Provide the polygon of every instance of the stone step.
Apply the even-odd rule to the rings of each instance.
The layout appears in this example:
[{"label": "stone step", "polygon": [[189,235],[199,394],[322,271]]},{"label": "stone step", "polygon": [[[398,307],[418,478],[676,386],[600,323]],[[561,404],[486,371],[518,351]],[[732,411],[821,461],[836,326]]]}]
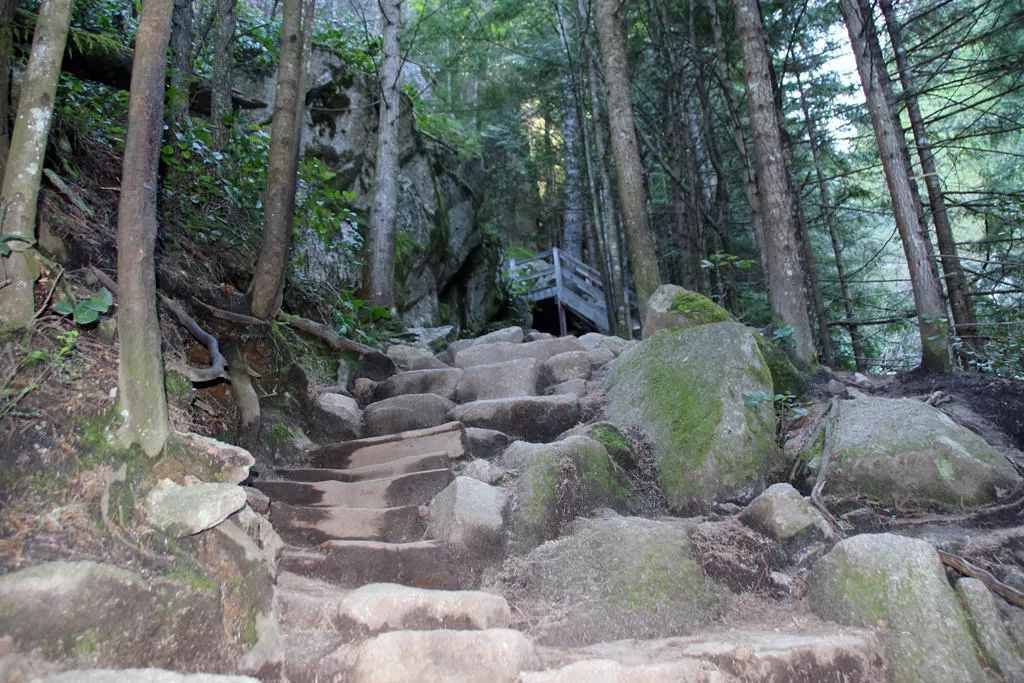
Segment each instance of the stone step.
[{"label": "stone step", "polygon": [[360,468],[389,463],[411,456],[444,451],[451,460],[459,459],[467,454],[469,446],[463,425],[458,422],[449,422],[438,426],[369,438],[325,445],[312,449],[308,452],[315,467],[338,469]]},{"label": "stone step", "polygon": [[394,375],[377,387],[375,394],[377,401],[405,394],[434,394],[455,401],[457,387],[463,375],[463,370],[455,368],[429,369],[404,371]]},{"label": "stone step", "polygon": [[255,482],[254,486],[268,495],[272,501],[297,506],[365,508],[390,508],[426,504],[455,478],[450,468],[445,468],[357,482],[325,481],[311,482],[273,481]]},{"label": "stone step", "polygon": [[385,478],[415,472],[442,469],[449,466],[449,455],[443,451],[410,456],[385,463],[347,469],[313,468],[276,468],[276,473],[284,479],[292,481],[311,482],[332,481],[355,482]]},{"label": "stone step", "polygon": [[376,541],[340,540],[325,542],[315,549],[301,548],[285,548],[279,560],[279,570],[319,580],[344,588],[355,588],[371,583],[386,582],[418,587],[456,590],[471,587],[478,577],[461,562],[454,560],[442,544],[432,541],[419,541],[407,543],[391,543]]},{"label": "stone step", "polygon": [[276,502],[271,502],[270,518],[274,528],[286,543],[303,546],[310,546],[337,539],[360,540],[375,540],[399,543],[417,540],[423,537],[426,527],[418,505],[380,509],[299,506]]},{"label": "stone step", "polygon": [[485,344],[477,344],[454,352],[454,366],[460,368],[498,363],[515,359],[532,358],[542,363],[557,354],[572,351],[586,351],[585,347],[575,337],[567,336],[522,343],[500,342]]},{"label": "stone step", "polygon": [[458,406],[449,415],[469,427],[497,430],[515,439],[539,443],[554,441],[560,434],[576,425],[580,417],[580,402],[576,397],[567,395],[510,398],[481,400]]},{"label": "stone step", "polygon": [[412,630],[388,632],[364,641],[355,653],[354,664],[347,680],[357,683],[392,683],[398,681],[449,681],[491,683],[512,683],[518,680],[520,672],[539,668],[540,662],[533,645],[523,633],[509,629],[490,629],[479,631],[439,630],[422,631]]},{"label": "stone step", "polygon": [[428,393],[399,395],[372,403],[363,412],[363,434],[369,437],[384,436],[412,430],[426,429],[446,423],[448,414],[455,406],[454,402],[439,395]]}]

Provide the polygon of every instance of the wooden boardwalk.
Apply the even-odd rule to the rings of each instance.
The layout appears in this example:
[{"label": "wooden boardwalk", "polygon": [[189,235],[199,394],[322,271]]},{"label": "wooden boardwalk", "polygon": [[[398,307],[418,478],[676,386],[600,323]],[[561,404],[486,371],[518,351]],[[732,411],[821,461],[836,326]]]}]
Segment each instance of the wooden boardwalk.
[{"label": "wooden boardwalk", "polygon": [[[529,259],[512,260],[510,266],[517,279],[527,286],[526,296],[532,301],[539,302],[551,299],[556,303],[561,336],[567,335],[565,309],[569,310],[604,334],[614,334],[614,320],[609,311],[610,293],[606,290],[599,271],[554,247]],[[637,298],[632,291],[626,291],[630,304],[628,325],[631,329],[639,318]]]}]

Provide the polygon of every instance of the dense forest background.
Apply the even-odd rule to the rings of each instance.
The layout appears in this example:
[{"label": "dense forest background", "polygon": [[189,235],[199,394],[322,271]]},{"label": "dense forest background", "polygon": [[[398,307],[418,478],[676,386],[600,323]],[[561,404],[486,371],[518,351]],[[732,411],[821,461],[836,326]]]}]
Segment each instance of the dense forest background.
[{"label": "dense forest background", "polygon": [[[161,251],[178,255],[244,253],[235,287],[248,290],[256,317],[271,318],[281,304],[280,281],[263,296],[244,278],[264,267],[287,274],[286,302],[317,296],[303,279],[303,254],[281,241],[267,245],[272,220],[319,236],[346,261],[342,286],[320,301],[322,315],[339,333],[372,341],[374,323],[401,316],[402,254],[415,246],[386,192],[399,193],[385,132],[396,125],[399,98],[410,105],[422,143],[458,159],[477,204],[476,220],[508,258],[523,258],[555,246],[599,269],[614,286],[618,332],[626,334],[623,288],[650,294],[652,282],[672,282],[707,295],[748,324],[765,328],[805,366],[812,357],[837,368],[879,371],[948,368],[941,356],[967,368],[1016,376],[1024,375],[1022,126],[1024,122],[1024,8],[1015,0],[915,0],[768,2],[562,0],[362,2],[355,0],[178,0],[173,8],[158,197]],[[141,12],[169,1],[82,0],[72,6],[70,35],[56,91],[43,201],[73,201],[90,179],[115,187],[126,138],[132,54]],[[360,196],[315,152],[275,168],[272,126],[283,125],[238,92],[239,81],[287,67],[281,35],[290,12],[298,18],[304,55],[325,50],[341,56],[351,77],[369,78],[379,96],[366,105],[381,113],[372,198]],[[24,68],[36,18],[53,10],[32,1],[3,4],[5,73],[24,92]],[[514,276],[503,270],[493,284],[507,300],[522,294]],[[231,282],[229,270],[214,262],[207,270]],[[9,144],[10,113],[4,112],[4,145]],[[293,195],[294,215],[277,216]],[[442,308],[439,324],[459,317]],[[264,263],[268,249],[277,254],[276,266]],[[884,138],[887,118],[898,135]],[[909,185],[897,188],[900,167]]]}]

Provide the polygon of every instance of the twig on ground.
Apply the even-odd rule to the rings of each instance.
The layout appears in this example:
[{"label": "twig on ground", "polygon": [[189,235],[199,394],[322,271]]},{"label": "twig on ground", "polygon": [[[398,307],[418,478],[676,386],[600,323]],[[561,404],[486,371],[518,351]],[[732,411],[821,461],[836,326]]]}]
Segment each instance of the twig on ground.
[{"label": "twig on ground", "polygon": [[175,557],[154,553],[139,546],[127,539],[113,523],[109,515],[110,487],[113,482],[125,482],[127,471],[126,465],[122,464],[121,468],[106,479],[100,501],[101,517],[104,525],[113,538],[123,546],[148,560],[166,567],[173,565],[175,561]]}]

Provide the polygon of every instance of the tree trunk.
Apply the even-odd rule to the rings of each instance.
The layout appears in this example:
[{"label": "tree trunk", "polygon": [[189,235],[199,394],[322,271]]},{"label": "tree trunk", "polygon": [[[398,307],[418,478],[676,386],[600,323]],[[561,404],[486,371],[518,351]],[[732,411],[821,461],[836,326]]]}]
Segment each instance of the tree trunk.
[{"label": "tree trunk", "polygon": [[370,305],[394,309],[394,280],[397,228],[395,218],[397,204],[399,173],[398,125],[401,92],[398,83],[401,57],[399,39],[402,0],[380,0],[383,40],[381,66],[379,74],[380,103],[374,192],[366,248],[366,266],[363,285],[365,297]]},{"label": "tree trunk", "polygon": [[809,368],[814,358],[813,334],[809,314],[795,221],[794,202],[787,170],[781,136],[781,123],[776,106],[770,72],[769,57],[756,0],[734,0],[736,29],[740,40],[754,142],[757,179],[765,230],[762,248],[769,300],[774,325],[778,328],[789,326],[793,329],[791,355],[795,363],[802,368]]},{"label": "tree trunk", "polygon": [[[620,247],[619,231],[614,208],[612,186],[607,161],[606,128],[603,123],[595,58],[586,34],[581,38],[587,70],[591,108],[591,126],[594,142],[594,162],[600,181],[599,197],[600,211],[595,213],[595,222],[599,223],[605,250],[606,270],[610,281],[605,285],[611,288],[612,300],[611,318],[616,335],[628,339],[632,336],[627,322],[628,304],[625,298],[625,290]],[[581,15],[585,10],[585,0],[580,0]]]},{"label": "tree trunk", "polygon": [[10,81],[13,53],[13,22],[16,0],[0,0],[0,187],[3,186],[4,176],[10,145],[10,128],[9,124],[10,108]]},{"label": "tree trunk", "polygon": [[157,316],[154,253],[157,231],[156,205],[157,173],[163,129],[164,84],[167,52],[174,0],[145,0],[137,32],[118,218],[118,332],[120,343],[119,370],[119,397],[122,410],[127,413],[120,435],[124,442],[138,444],[151,457],[161,452],[169,433],[159,321]]},{"label": "tree trunk", "polygon": [[840,0],[839,5],[847,25],[893,206],[895,217],[907,260],[919,322],[919,330],[922,348],[922,367],[931,372],[949,372],[952,366],[950,342],[945,322],[946,314],[941,288],[930,253],[930,246],[920,218],[920,201],[912,184],[909,160],[901,128],[899,124],[872,17],[871,8],[866,0]]},{"label": "tree trunk", "polygon": [[189,110],[189,93],[193,75],[191,57],[193,22],[192,0],[174,0],[170,45],[171,51],[170,94],[168,98],[168,127],[172,135],[184,127],[184,122]]},{"label": "tree trunk", "polygon": [[[858,371],[866,373],[867,365],[862,336],[857,325],[851,324],[855,319],[855,311],[847,277],[839,236],[838,222],[833,207],[824,172],[817,131],[798,75],[797,85],[818,188],[819,198],[828,229],[836,264],[837,275],[847,323],[846,327],[850,336],[855,366]],[[827,329],[824,334],[829,334]]]},{"label": "tree trunk", "polygon": [[0,214],[0,231],[5,237],[4,243],[12,252],[0,260],[0,333],[29,327],[34,319],[34,284],[38,275],[35,255],[37,202],[60,67],[70,23],[72,0],[44,0],[41,6],[19,100],[3,185],[3,208]]},{"label": "tree trunk", "polygon": [[251,312],[254,316],[266,319],[274,317],[280,308],[286,276],[295,201],[298,152],[302,123],[301,117],[304,63],[303,0],[285,0],[282,12],[282,25],[280,57],[273,118],[264,206],[264,226],[260,253],[249,290]]},{"label": "tree trunk", "polygon": [[729,72],[730,61],[717,8],[717,0],[706,0],[711,20],[716,53],[715,66],[727,105],[733,142],[741,161],[745,195],[750,212],[751,225],[756,243],[760,248],[764,240],[764,227],[760,199],[754,169],[749,159],[740,116],[737,93]]},{"label": "tree trunk", "polygon": [[232,74],[233,56],[232,51],[236,22],[237,0],[217,0],[214,48],[211,85],[211,116],[214,140],[217,145],[221,146],[226,142],[228,135],[228,125],[226,121],[232,114]]},{"label": "tree trunk", "polygon": [[649,298],[661,283],[658,263],[649,227],[646,203],[645,172],[640,158],[633,115],[629,69],[617,0],[594,0],[596,23],[604,72],[613,154],[615,158],[621,207],[633,276],[641,309],[641,315],[645,314]]},{"label": "tree trunk", "polygon": [[934,154],[919,106],[914,76],[903,42],[900,27],[896,20],[891,0],[879,0],[893,48],[907,110],[928,195],[948,296],[956,333],[972,351],[980,353],[984,344],[977,334],[974,311],[943,194]]},{"label": "tree trunk", "polygon": [[570,79],[567,74],[563,79],[563,92],[566,100],[563,112],[563,122],[562,127],[564,152],[565,192],[565,205],[562,248],[568,255],[582,260],[584,225],[586,213],[583,196],[583,184],[579,154],[580,144],[580,134],[575,111],[575,93]]}]

